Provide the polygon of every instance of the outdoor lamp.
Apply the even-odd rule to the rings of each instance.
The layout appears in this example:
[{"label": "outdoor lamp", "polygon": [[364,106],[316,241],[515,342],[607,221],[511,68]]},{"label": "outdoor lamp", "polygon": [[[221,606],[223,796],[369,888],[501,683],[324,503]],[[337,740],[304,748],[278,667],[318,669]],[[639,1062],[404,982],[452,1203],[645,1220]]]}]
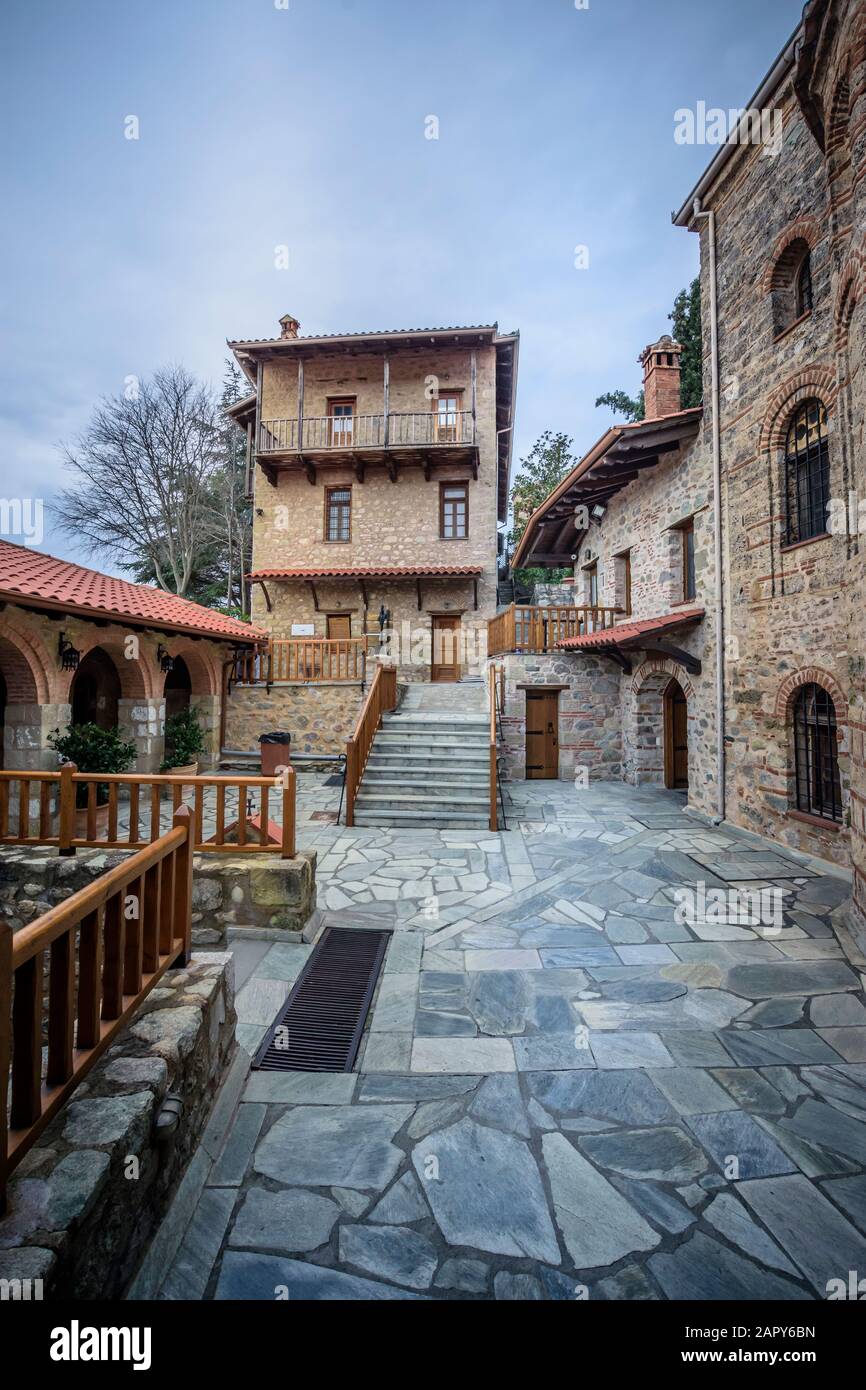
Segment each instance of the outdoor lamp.
[{"label": "outdoor lamp", "polygon": [[174,660],[163,645],[160,643],[157,649],[157,659],[159,662],[161,671],[166,674],[171,672],[174,667]]},{"label": "outdoor lamp", "polygon": [[591,518],[597,522],[600,522],[604,517],[606,510],[606,505],[597,502],[591,509]]},{"label": "outdoor lamp", "polygon": [[58,651],[62,670],[76,670],[79,665],[81,655],[79,650],[74,647],[71,642],[65,638],[65,634],[62,631],[59,636]]}]

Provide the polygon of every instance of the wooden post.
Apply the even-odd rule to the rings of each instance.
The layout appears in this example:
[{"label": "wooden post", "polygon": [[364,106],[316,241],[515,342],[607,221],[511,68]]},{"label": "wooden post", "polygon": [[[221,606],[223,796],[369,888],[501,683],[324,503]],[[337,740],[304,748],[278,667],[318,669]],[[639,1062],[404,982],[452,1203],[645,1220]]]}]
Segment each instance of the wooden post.
[{"label": "wooden post", "polygon": [[[174,813],[172,826],[185,828],[186,837],[175,853],[174,891],[173,900],[173,939],[183,939],[183,948],[174,965],[179,969],[188,965],[192,951],[191,932],[193,865],[193,832],[192,815],[188,806],[182,804]],[[242,807],[242,815],[246,814]]]},{"label": "wooden post", "polygon": [[389,359],[386,354],[384,358],[383,379],[383,399],[384,421],[384,433],[383,442],[386,449],[389,447],[389,410],[390,388],[390,366]]},{"label": "wooden post", "polygon": [[298,363],[298,386],[297,390],[298,400],[297,411],[298,409],[298,451],[303,452],[303,431],[304,409],[304,366],[303,359],[299,358]]},{"label": "wooden post", "polygon": [[4,1214],[6,1206],[6,1186],[8,1170],[8,1124],[6,1098],[8,1094],[11,1053],[12,966],[12,928],[8,923],[0,922],[0,1094],[3,1098],[3,1103],[0,1107],[0,1217]]},{"label": "wooden post", "polygon": [[62,765],[60,769],[59,798],[59,855],[67,857],[75,855],[75,849],[72,844],[75,818],[75,785],[72,779],[77,770],[77,766],[70,762]]},{"label": "wooden post", "polygon": [[290,765],[283,769],[283,803],[282,810],[283,820],[282,824],[283,832],[281,858],[294,858],[296,851],[296,775],[294,768]]},{"label": "wooden post", "polygon": [[476,440],[477,389],[477,352],[473,349],[470,354],[471,390],[471,404],[472,438],[471,442],[474,446]]},{"label": "wooden post", "polygon": [[354,737],[347,740],[346,749],[346,797],[345,824],[348,828],[354,825],[354,806],[357,772],[357,747]]}]

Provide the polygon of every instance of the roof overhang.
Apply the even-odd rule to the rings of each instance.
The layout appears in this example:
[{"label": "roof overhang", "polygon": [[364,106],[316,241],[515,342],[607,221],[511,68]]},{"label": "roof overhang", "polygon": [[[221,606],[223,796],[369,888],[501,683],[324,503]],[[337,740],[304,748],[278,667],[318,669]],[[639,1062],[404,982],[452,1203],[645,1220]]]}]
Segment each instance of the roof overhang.
[{"label": "roof overhang", "polygon": [[636,649],[660,652],[675,659],[690,673],[699,674],[701,670],[701,661],[691,653],[674,646],[669,640],[671,634],[700,622],[706,614],[702,607],[693,607],[649,619],[626,621],[612,627],[561,640],[556,645],[557,650],[597,653],[611,657],[626,671],[632,670],[628,654]]},{"label": "roof overhang", "polygon": [[689,194],[679,211],[672,214],[672,222],[677,226],[690,227],[693,221],[695,200],[702,202],[709,194],[729,162],[741,146],[741,126],[746,134],[747,112],[751,110],[763,110],[769,101],[794,67],[803,30],[802,22],[787,42],[745,108],[743,116]]},{"label": "roof overhang", "polygon": [[559,567],[571,565],[586,528],[576,524],[575,511],[578,506],[606,505],[615,494],[637,478],[643,469],[655,466],[664,456],[676,452],[696,437],[702,420],[702,406],[668,416],[610,428],[531,516],[511,561],[512,570],[532,566]]},{"label": "roof overhang", "polygon": [[421,578],[480,577],[484,572],[482,566],[431,566],[377,567],[270,568],[252,571],[248,576],[251,581],[274,580],[344,579],[370,578],[411,579]]},{"label": "roof overhang", "polygon": [[246,429],[247,425],[255,422],[255,415],[257,400],[257,394],[253,393],[237,401],[225,409],[224,413],[242,429]]},{"label": "roof overhang", "polygon": [[268,637],[266,631],[251,626],[242,634],[235,631],[215,631],[202,626],[175,622],[163,617],[134,615],[107,607],[97,608],[63,600],[55,600],[37,595],[28,595],[0,587],[0,604],[6,603],[42,612],[74,616],[97,624],[112,623],[141,630],[188,635],[196,638],[232,645],[255,645]]}]

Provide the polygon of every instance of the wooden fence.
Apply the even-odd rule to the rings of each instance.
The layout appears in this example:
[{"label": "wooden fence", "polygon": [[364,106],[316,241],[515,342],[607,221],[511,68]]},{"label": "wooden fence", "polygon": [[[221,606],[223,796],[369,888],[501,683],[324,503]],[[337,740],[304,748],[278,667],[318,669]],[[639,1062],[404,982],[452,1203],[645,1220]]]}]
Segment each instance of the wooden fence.
[{"label": "wooden fence", "polygon": [[238,655],[235,671],[235,683],[239,685],[271,684],[286,681],[312,683],[365,680],[369,637],[342,639],[271,639],[267,646]]},{"label": "wooden fence", "polygon": [[594,606],[573,607],[512,605],[507,609],[488,621],[488,657],[513,652],[537,654],[552,652],[561,640],[613,627],[621,610]]},{"label": "wooden fence", "polygon": [[[139,849],[159,839],[163,797],[170,800],[173,813],[184,800],[191,806],[194,851],[219,854],[272,853],[294,858],[296,833],[296,773],[289,765],[276,778],[238,775],[116,774],[79,773],[71,762],[55,772],[0,771],[0,845],[56,846],[61,854],[73,853],[77,848]],[[271,808],[281,816],[276,843],[270,840],[268,832]],[[204,804],[207,792],[212,792],[214,832],[207,834],[204,816],[212,811]],[[231,791],[237,792],[237,812],[233,817],[226,804]],[[257,794],[259,809],[251,812],[247,800]],[[122,814],[128,822],[124,830],[120,824]],[[31,801],[31,788],[39,789]],[[17,808],[11,813],[17,791]]]},{"label": "wooden fence", "polygon": [[[174,813],[172,829],[129,859],[13,935],[10,925],[0,924],[0,1146],[0,1212],[4,1211],[7,1177],[170,966],[187,964],[191,950],[193,822],[190,809],[183,805]],[[46,952],[48,956],[47,1006],[45,984]],[[43,1045],[47,1038],[47,1062],[43,1067]],[[11,1079],[11,1110],[6,1111]]]},{"label": "wooden fence", "polygon": [[384,712],[395,708],[397,701],[396,668],[379,665],[352,734],[347,742],[346,753],[346,826],[354,826],[354,806],[357,793],[375,734],[381,724]]}]

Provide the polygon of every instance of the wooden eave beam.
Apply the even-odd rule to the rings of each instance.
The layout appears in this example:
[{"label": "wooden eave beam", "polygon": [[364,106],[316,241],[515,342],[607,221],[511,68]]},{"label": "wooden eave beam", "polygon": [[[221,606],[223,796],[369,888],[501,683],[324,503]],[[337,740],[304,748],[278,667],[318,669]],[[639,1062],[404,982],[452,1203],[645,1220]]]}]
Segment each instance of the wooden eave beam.
[{"label": "wooden eave beam", "polygon": [[[653,640],[653,649],[674,659],[691,674],[701,674],[702,664],[700,660],[690,653],[668,641],[662,638]],[[644,650],[651,650],[647,646]]]}]

